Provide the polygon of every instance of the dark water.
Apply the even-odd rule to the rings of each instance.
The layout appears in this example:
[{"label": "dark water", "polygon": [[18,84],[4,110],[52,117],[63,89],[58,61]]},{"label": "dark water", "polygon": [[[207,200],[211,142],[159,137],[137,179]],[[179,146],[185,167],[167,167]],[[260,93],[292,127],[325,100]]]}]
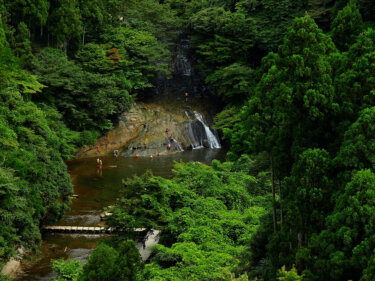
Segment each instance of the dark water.
[{"label": "dark water", "polygon": [[[68,167],[74,187],[74,193],[80,197],[76,199],[72,199],[71,209],[57,225],[65,225],[96,226],[101,224],[99,216],[103,208],[113,204],[120,195],[119,191],[121,187],[123,179],[136,175],[141,175],[147,170],[151,170],[154,175],[168,178],[172,176],[172,169],[174,161],[199,161],[205,163],[210,164],[213,159],[224,160],[225,155],[225,151],[218,149],[201,149],[197,150],[187,151],[173,155],[150,158],[127,158],[121,157],[116,161],[111,157],[100,157],[103,161],[103,170],[98,170],[96,164],[96,157],[69,161]],[[43,242],[40,248],[40,254],[35,256],[29,261],[23,261],[23,271],[16,280],[50,280],[54,276],[51,269],[50,260],[60,258],[71,258],[75,260],[86,260],[92,251],[97,245],[101,239],[105,239],[107,237],[102,235],[64,234],[48,234],[43,236]]]}]

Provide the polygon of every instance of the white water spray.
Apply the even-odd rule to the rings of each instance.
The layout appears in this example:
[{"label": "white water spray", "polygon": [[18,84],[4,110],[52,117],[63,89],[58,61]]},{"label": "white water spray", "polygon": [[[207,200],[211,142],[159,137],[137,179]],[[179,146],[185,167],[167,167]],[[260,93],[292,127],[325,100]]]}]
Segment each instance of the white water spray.
[{"label": "white water spray", "polygon": [[194,110],[194,114],[197,120],[201,122],[205,130],[209,147],[212,148],[221,148],[221,146],[218,140],[204,121],[203,116],[199,113],[195,111]]}]

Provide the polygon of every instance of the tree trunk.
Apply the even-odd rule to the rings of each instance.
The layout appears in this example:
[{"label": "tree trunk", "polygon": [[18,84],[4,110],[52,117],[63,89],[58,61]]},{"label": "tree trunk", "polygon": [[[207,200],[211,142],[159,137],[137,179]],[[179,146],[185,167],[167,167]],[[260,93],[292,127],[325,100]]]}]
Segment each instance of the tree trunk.
[{"label": "tree trunk", "polygon": [[67,41],[65,37],[63,44],[64,52],[66,56],[67,54]]},{"label": "tree trunk", "polygon": [[83,27],[82,38],[82,49],[84,47],[85,43],[85,27]]},{"label": "tree trunk", "polygon": [[302,240],[302,233],[300,232],[298,232],[297,236],[298,244],[298,248],[301,248],[303,243]]},{"label": "tree trunk", "polygon": [[46,29],[47,35],[47,42],[49,48],[50,46],[50,33],[49,26],[49,22],[48,20],[46,24],[47,30]]},{"label": "tree trunk", "polygon": [[273,224],[274,232],[278,231],[277,230],[276,213],[275,195],[275,188],[274,173],[273,160],[273,156],[271,152],[270,157],[271,175],[272,192],[272,196],[273,214]]},{"label": "tree trunk", "polygon": [[281,182],[279,177],[278,180],[278,187],[279,197],[280,213],[280,224],[282,228],[283,222],[283,214],[282,201],[281,186]]},{"label": "tree trunk", "polygon": [[[290,235],[289,240],[291,239],[292,235],[292,231],[290,227],[289,230]],[[289,249],[292,250],[292,243],[290,240],[289,244]]]}]

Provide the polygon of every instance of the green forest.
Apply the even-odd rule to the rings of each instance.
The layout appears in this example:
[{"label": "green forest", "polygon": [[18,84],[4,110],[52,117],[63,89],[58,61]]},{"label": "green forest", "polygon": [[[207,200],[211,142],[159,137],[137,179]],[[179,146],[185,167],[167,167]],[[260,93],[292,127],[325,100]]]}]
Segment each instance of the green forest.
[{"label": "green forest", "polygon": [[[125,180],[119,202],[107,222],[118,234],[99,245],[84,266],[78,261],[54,260],[53,265],[57,281],[148,280],[221,280],[225,281],[270,280],[354,280],[375,281],[375,2],[371,0],[66,0],[0,0],[0,269],[22,247],[35,252],[42,240],[40,227],[58,222],[69,208],[73,188],[65,161],[74,158],[76,148],[95,143],[96,139],[115,126],[118,116],[144,97],[144,93],[153,88],[160,77],[171,77],[173,52],[180,38],[189,38],[194,57],[194,65],[207,84],[221,97],[225,107],[215,116],[215,128],[221,132],[228,150],[226,162],[214,160],[210,166],[196,162],[176,162],[170,179],[154,176],[151,172]],[[149,262],[142,262],[134,242],[136,234],[131,228],[159,229],[162,233],[159,244],[154,247]]]}]

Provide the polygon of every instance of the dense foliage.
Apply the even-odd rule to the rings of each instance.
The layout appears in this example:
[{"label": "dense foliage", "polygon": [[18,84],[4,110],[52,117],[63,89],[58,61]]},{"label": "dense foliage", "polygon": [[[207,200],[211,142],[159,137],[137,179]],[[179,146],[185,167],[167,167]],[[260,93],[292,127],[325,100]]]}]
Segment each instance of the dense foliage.
[{"label": "dense foliage", "polygon": [[371,218],[375,210],[372,197],[373,191],[373,120],[374,112],[372,59],[374,43],[373,29],[365,27],[360,11],[365,3],[351,1],[339,11],[333,21],[331,34],[325,35],[309,15],[295,19],[278,48],[263,58],[260,67],[255,70],[257,76],[248,77],[253,85],[247,93],[249,98],[238,113],[233,108],[239,107],[235,101],[217,117],[217,126],[223,128],[225,136],[231,143],[230,159],[235,160],[243,154],[256,155],[261,152],[269,154],[273,197],[272,224],[264,223],[244,254],[239,270],[249,272],[250,277],[259,277],[265,279],[274,279],[278,268],[285,266],[290,269],[295,265],[298,272],[303,274],[302,280],[370,280],[374,278],[373,252]]},{"label": "dense foliage", "polygon": [[1,100],[0,111],[0,137],[1,141],[0,160],[0,262],[5,261],[15,252],[15,245],[32,247],[40,241],[39,225],[55,221],[61,218],[69,202],[69,196],[72,191],[72,186],[61,155],[70,155],[73,146],[66,140],[65,128],[63,124],[54,130],[49,125],[60,121],[60,116],[54,109],[49,109],[47,114],[34,103],[30,101],[30,97],[42,89],[43,85],[38,82],[35,77],[21,69],[19,60],[13,54],[6,40],[2,26],[0,24],[0,74],[2,78],[0,82],[0,96]]},{"label": "dense foliage", "polygon": [[52,261],[53,268],[57,275],[56,281],[63,281],[67,280],[72,281],[92,281],[115,280],[120,281],[141,280],[142,272],[144,265],[141,261],[139,252],[132,240],[128,240],[126,241],[106,241],[98,246],[91,255],[87,263],[84,266],[80,261],[66,260],[56,260]]},{"label": "dense foliage", "polygon": [[100,0],[90,1],[54,1],[40,0],[31,2],[13,1],[1,3],[2,19],[10,46],[20,58],[22,65],[38,77],[38,81],[46,86],[40,93],[34,96],[33,101],[45,103],[59,111],[68,127],[75,131],[84,132],[79,140],[73,140],[80,145],[84,144],[87,135],[94,135],[85,142],[90,141],[104,131],[111,128],[116,116],[130,106],[136,95],[146,88],[151,87],[155,75],[168,75],[170,71],[171,55],[169,46],[177,34],[180,23],[172,10],[154,0],[144,0],[140,1],[126,0],[104,1]]},{"label": "dense foliage", "polygon": [[201,280],[213,278],[223,278],[223,274],[234,269],[238,261],[235,257],[239,255],[249,241],[259,225],[259,221],[270,201],[266,195],[269,183],[247,174],[251,162],[243,163],[242,170],[232,163],[221,163],[215,160],[211,167],[195,162],[187,163],[177,163],[174,168],[175,177],[171,180],[153,177],[149,174],[129,180],[124,189],[124,196],[118,207],[114,210],[114,214],[108,221],[109,225],[122,229],[122,223],[129,227],[137,227],[162,230],[162,244],[156,247],[150,264],[146,266],[145,278],[152,280],[170,279],[179,280]]}]

